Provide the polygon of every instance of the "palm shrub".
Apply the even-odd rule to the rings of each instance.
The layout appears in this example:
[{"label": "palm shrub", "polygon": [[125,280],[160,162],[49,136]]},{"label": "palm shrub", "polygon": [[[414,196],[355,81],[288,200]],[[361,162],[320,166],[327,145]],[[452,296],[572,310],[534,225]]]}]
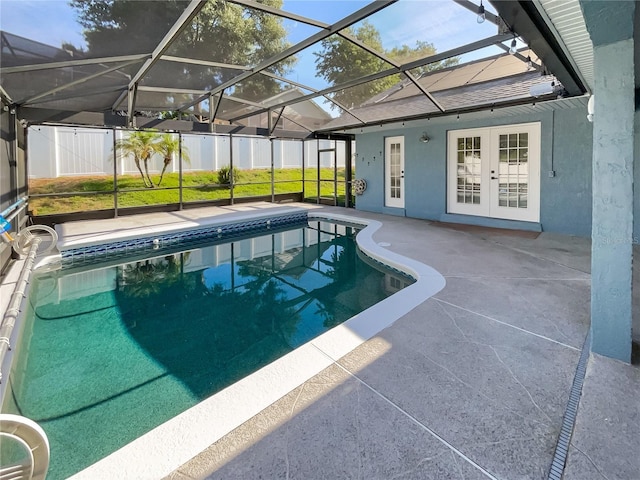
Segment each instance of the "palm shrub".
[{"label": "palm shrub", "polygon": [[[163,166],[161,174],[156,186],[160,186],[167,168],[170,164],[175,154],[179,152],[180,148],[180,143],[179,139],[176,135],[169,133],[165,133],[158,137],[154,145],[154,150],[163,157]],[[187,147],[182,146],[182,160],[189,163],[190,159]]]},{"label": "palm shrub", "polygon": [[[155,143],[158,133],[150,131],[134,131],[129,133],[126,137],[118,140],[115,146],[118,158],[126,157],[132,155],[136,166],[143,180],[145,187],[151,188],[155,187],[149,176],[148,169],[148,161],[156,151]],[[146,176],[143,172],[140,163],[143,163]]]},{"label": "palm shrub", "polygon": [[235,166],[233,169],[229,166],[224,166],[219,169],[217,173],[218,184],[225,185],[230,185],[231,181],[232,176],[235,184],[240,178],[240,172]]}]

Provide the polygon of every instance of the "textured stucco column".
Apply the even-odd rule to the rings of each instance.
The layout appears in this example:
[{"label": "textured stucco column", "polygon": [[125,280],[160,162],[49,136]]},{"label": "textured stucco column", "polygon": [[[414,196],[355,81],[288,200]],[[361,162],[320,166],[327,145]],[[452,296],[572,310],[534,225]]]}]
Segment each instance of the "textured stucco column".
[{"label": "textured stucco column", "polygon": [[593,352],[627,362],[631,360],[632,295],[633,180],[634,120],[634,67],[633,22],[635,1],[581,1],[584,16],[594,47],[594,74],[593,171],[592,232],[591,348]]}]

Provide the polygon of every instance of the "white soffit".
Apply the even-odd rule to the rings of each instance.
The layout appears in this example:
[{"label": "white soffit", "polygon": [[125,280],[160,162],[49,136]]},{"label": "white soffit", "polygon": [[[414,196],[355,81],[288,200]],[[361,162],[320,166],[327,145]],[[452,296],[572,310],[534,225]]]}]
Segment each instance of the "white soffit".
[{"label": "white soffit", "polygon": [[554,33],[572,63],[587,85],[589,89],[593,90],[593,46],[585,24],[580,5],[578,0],[533,0],[536,7]]}]

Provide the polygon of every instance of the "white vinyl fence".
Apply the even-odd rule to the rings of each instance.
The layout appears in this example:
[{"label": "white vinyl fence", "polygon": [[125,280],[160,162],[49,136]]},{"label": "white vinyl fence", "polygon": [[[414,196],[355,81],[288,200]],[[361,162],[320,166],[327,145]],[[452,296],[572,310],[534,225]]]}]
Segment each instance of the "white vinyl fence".
[{"label": "white vinyl fence", "polygon": [[[67,176],[110,175],[114,174],[113,153],[114,133],[117,141],[127,135],[126,131],[121,130],[55,126],[33,126],[28,129],[27,139],[28,143],[29,178],[53,178]],[[189,152],[190,162],[183,162],[183,172],[214,171],[229,165],[232,155],[234,166],[242,170],[271,168],[272,142],[265,138],[208,134],[182,134],[182,145]],[[344,142],[327,140],[273,140],[273,156],[274,168],[301,168],[304,148],[305,167],[316,167],[318,159],[318,150],[336,148],[336,155],[321,153],[321,167],[334,167],[334,160],[339,168],[345,166],[346,149]],[[137,174],[138,172],[132,157],[117,159],[117,174]],[[162,170],[163,160],[159,155],[154,155],[148,165],[150,173],[158,173]],[[176,157],[166,171],[179,172],[178,162]]]}]

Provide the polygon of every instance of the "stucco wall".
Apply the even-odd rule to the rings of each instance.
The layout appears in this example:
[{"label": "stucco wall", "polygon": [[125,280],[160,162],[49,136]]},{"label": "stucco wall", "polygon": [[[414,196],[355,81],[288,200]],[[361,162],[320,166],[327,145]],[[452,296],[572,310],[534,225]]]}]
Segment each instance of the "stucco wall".
[{"label": "stucco wall", "polygon": [[[356,177],[367,180],[367,191],[356,199],[356,208],[361,210],[402,215],[410,217],[434,220],[451,220],[446,214],[447,131],[460,129],[533,122],[541,122],[541,136],[540,221],[543,231],[548,231],[589,237],[591,230],[591,182],[592,126],[586,119],[586,107],[571,107],[552,110],[540,108],[539,112],[516,116],[503,116],[497,111],[466,121],[462,118],[424,120],[411,126],[389,129],[382,127],[377,131],[356,134]],[[384,137],[397,135],[405,137],[405,210],[384,208]],[[464,216],[472,223],[479,223],[491,226],[504,226],[504,221]],[[426,145],[418,140],[425,130],[431,139]],[[549,176],[550,171],[556,172],[554,177]]]},{"label": "stucco wall", "polygon": [[[633,244],[640,244],[640,111],[636,110],[634,118],[634,170],[633,174],[634,176],[634,212],[633,235]],[[640,315],[640,309],[637,314]]]}]

